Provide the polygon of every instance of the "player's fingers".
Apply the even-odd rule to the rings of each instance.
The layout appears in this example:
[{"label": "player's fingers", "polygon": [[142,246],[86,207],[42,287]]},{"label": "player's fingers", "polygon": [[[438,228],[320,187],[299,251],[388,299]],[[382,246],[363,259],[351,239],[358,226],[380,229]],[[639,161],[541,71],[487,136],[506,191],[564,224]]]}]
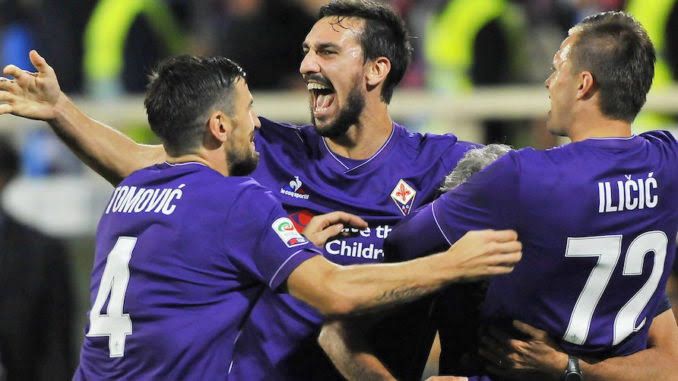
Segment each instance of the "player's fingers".
[{"label": "player's fingers", "polygon": [[307,238],[313,242],[317,246],[322,246],[332,237],[339,235],[342,231],[344,227],[342,224],[334,224],[317,231],[312,234],[307,234]]},{"label": "player's fingers", "polygon": [[18,86],[15,81],[9,79],[4,77],[0,77],[0,90],[4,91],[15,92],[18,90]]},{"label": "player's fingers", "polygon": [[526,323],[516,320],[513,321],[513,326],[519,331],[534,338],[541,338],[546,336],[546,332],[542,330],[536,328]]},{"label": "player's fingers", "polygon": [[8,104],[0,104],[0,115],[8,114],[12,113],[12,106]]},{"label": "player's fingers", "polygon": [[36,50],[30,50],[29,57],[34,67],[41,73],[50,74],[54,74],[54,71],[50,65],[46,61]]},{"label": "player's fingers", "polygon": [[323,234],[325,234],[327,239],[334,236],[341,234],[344,228],[344,225],[340,223],[329,226],[322,231]]},{"label": "player's fingers", "polygon": [[6,66],[3,69],[3,74],[7,76],[11,76],[15,78],[15,79],[23,75],[25,75],[24,70],[23,70],[18,67],[14,65],[11,64]]},{"label": "player's fingers", "polygon": [[486,263],[492,266],[497,266],[508,267],[513,268],[522,258],[522,252],[510,252],[512,253],[498,254],[488,256],[485,263]]},{"label": "player's fingers", "polygon": [[[35,76],[31,73],[27,71],[15,67],[11,69],[12,75],[17,85],[22,88],[29,88],[31,84],[35,81]],[[14,65],[9,65],[12,66]]]},{"label": "player's fingers", "polygon": [[13,103],[16,98],[16,96],[6,91],[0,91],[0,102],[5,103]]},{"label": "player's fingers", "polygon": [[336,211],[321,215],[321,216],[327,225],[339,223],[359,228],[365,228],[368,226],[366,221],[359,217],[359,216],[341,211]]},{"label": "player's fingers", "polygon": [[518,238],[518,233],[514,230],[488,230],[486,236],[487,240],[490,241],[503,242],[516,241]]},{"label": "player's fingers", "polygon": [[494,242],[490,244],[490,248],[492,252],[499,253],[511,253],[518,252],[522,251],[522,243],[518,241],[509,241],[507,242]]},{"label": "player's fingers", "polygon": [[504,364],[504,356],[498,352],[496,348],[491,345],[487,345],[483,344],[478,350],[478,354],[485,360],[490,364],[501,366],[505,365]]}]

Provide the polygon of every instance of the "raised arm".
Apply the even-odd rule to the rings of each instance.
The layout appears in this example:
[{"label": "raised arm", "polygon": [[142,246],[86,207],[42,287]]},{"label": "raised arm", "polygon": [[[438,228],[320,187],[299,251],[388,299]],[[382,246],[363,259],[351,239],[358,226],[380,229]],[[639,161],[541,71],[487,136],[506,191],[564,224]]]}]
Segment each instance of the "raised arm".
[{"label": "raised arm", "polygon": [[426,257],[394,264],[356,265],[343,267],[332,263],[322,257],[311,258],[300,265],[292,272],[287,280],[287,287],[291,294],[313,306],[329,318],[358,315],[380,310],[416,299],[433,292],[453,282],[473,281],[491,276],[509,273],[520,259],[522,247],[515,232],[510,230],[498,231],[486,230],[469,232],[446,251]]},{"label": "raised arm", "polygon": [[11,114],[21,117],[48,122],[57,135],[90,167],[114,185],[135,170],[163,161],[166,155],[162,146],[152,146],[138,144],[120,132],[87,116],[61,91],[55,72],[36,51],[30,51],[30,60],[37,70],[37,73],[26,72],[13,65],[6,66],[3,71],[3,75],[15,77],[14,79],[0,78],[0,114]]}]

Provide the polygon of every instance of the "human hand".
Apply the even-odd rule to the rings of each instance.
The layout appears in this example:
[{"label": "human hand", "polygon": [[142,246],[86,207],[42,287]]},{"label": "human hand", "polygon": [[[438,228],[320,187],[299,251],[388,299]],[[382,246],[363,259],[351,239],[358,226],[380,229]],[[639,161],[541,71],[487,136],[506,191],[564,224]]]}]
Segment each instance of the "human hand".
[{"label": "human hand", "polygon": [[514,321],[513,326],[517,331],[523,334],[523,338],[519,338],[495,327],[490,327],[482,338],[479,353],[488,363],[487,370],[492,373],[506,376],[520,374],[538,374],[542,376],[537,379],[546,379],[559,380],[567,365],[568,355],[562,351],[546,332],[519,321]]},{"label": "human hand", "polygon": [[30,61],[38,71],[33,73],[21,69],[14,65],[7,65],[3,70],[3,75],[15,77],[11,80],[0,76],[0,114],[10,114],[27,118],[48,121],[55,118],[55,110],[58,103],[66,100],[66,96],[61,91],[55,72],[36,51],[32,50],[29,54]]},{"label": "human hand", "polygon": [[328,239],[341,234],[345,226],[350,226],[361,229],[368,227],[367,222],[355,215],[339,211],[314,216],[304,229],[303,233],[306,238],[314,244],[320,247],[324,245]]},{"label": "human hand", "polygon": [[472,231],[467,233],[442,254],[449,258],[449,263],[458,275],[457,281],[464,282],[470,282],[484,279],[488,277],[510,273],[522,256],[522,246],[515,231],[511,230],[485,230],[481,231]]}]

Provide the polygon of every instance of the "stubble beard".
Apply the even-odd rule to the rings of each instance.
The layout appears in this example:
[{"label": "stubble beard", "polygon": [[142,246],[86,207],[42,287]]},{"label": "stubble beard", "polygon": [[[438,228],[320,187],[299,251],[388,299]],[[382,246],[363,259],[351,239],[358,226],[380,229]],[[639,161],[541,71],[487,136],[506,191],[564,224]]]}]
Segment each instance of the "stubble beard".
[{"label": "stubble beard", "polygon": [[365,98],[359,91],[358,87],[354,87],[349,94],[347,98],[347,105],[341,109],[335,120],[325,127],[318,127],[316,119],[313,115],[313,110],[311,105],[311,121],[319,135],[328,138],[337,138],[345,135],[350,126],[357,124],[365,106]]}]

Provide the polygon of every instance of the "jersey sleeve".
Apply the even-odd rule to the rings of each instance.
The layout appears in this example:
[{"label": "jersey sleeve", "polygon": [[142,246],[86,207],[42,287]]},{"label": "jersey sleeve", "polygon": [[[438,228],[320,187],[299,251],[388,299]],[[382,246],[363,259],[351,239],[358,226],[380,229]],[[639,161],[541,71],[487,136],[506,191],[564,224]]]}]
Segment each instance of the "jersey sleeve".
[{"label": "jersey sleeve", "polygon": [[444,250],[450,245],[444,237],[439,229],[432,213],[431,203],[414,212],[394,227],[384,243],[385,259],[388,262],[396,262],[409,260]]},{"label": "jersey sleeve", "polygon": [[437,227],[448,243],[454,243],[465,233],[472,230],[495,229],[518,229],[520,204],[519,193],[520,186],[519,163],[515,152],[511,152],[479,172],[470,177],[468,181],[449,191],[433,202],[431,208],[431,213]]},{"label": "jersey sleeve", "polygon": [[297,231],[292,222],[287,216],[279,201],[269,192],[258,186],[249,188],[238,197],[232,207],[228,217],[228,223],[234,228],[229,232],[226,244],[226,250],[236,267],[275,290],[283,284],[294,269],[311,257],[321,254],[319,250]]}]

